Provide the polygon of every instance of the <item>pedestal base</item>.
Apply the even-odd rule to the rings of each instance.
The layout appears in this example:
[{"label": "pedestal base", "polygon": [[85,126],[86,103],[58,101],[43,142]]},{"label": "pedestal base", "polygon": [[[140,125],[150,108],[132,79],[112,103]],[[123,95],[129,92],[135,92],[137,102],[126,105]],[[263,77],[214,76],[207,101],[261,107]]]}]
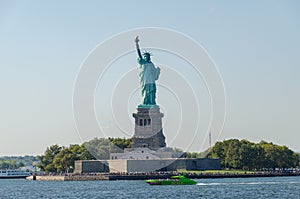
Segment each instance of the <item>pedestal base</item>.
[{"label": "pedestal base", "polygon": [[[161,113],[158,106],[156,105],[139,105],[137,109],[137,113],[133,113],[133,117],[135,118],[135,131],[134,135],[132,139],[132,148],[137,148],[139,147],[144,148],[156,149],[167,146],[166,145],[165,140],[165,136],[163,135],[162,122],[163,113]],[[148,107],[151,106],[153,107]]]}]

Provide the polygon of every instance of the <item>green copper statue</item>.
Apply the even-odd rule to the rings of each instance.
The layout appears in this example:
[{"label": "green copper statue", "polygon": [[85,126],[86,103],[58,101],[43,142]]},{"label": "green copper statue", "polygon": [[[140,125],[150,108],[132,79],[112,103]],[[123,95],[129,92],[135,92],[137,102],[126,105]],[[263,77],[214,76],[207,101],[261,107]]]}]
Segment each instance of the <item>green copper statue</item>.
[{"label": "green copper statue", "polygon": [[138,35],[135,39],[136,47],[138,55],[138,62],[140,66],[140,75],[139,73],[142,93],[142,106],[146,105],[147,106],[156,106],[156,100],[155,102],[156,94],[156,86],[155,81],[158,80],[160,72],[160,68],[158,66],[157,69],[151,61],[151,54],[147,51],[143,53],[143,57],[142,55],[139,46],[139,39]]}]

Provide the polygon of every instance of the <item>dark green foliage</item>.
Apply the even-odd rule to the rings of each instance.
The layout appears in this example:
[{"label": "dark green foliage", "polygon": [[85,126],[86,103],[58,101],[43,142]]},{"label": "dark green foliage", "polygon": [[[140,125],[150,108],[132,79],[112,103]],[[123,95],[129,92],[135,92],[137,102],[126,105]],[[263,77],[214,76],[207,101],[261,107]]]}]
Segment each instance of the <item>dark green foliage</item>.
[{"label": "dark green foliage", "polygon": [[75,144],[76,145],[71,145],[68,147],[63,147],[61,151],[55,155],[55,156],[53,160],[53,164],[55,168],[58,172],[72,172],[74,168],[74,162],[77,160],[90,160],[95,159],[84,146]]},{"label": "dark green foliage", "polygon": [[[222,142],[218,142],[209,150],[202,153],[190,152],[186,153],[188,158],[198,158],[203,157],[216,158],[220,158],[222,167],[225,168],[252,170],[259,170],[267,168],[289,168],[299,166],[299,154],[297,154],[285,146],[280,146],[263,141],[257,144],[246,140],[230,139]],[[40,163],[39,167],[43,170],[49,172],[71,172],[74,167],[74,161],[79,160],[104,159],[109,159],[110,153],[116,153],[123,152],[124,148],[130,148],[132,140],[125,138],[94,138],[93,140],[86,142],[81,145],[71,145],[68,147],[61,147],[57,145],[54,145],[47,148],[44,155],[37,157],[40,159]],[[9,167],[8,162],[2,162],[1,167],[5,168]],[[178,148],[174,151],[180,151]],[[11,162],[15,164],[19,162]]]},{"label": "dark green foliage", "polygon": [[53,162],[55,156],[61,151],[62,147],[61,147],[56,144],[46,148],[45,155],[38,156],[38,157],[40,160],[40,164],[38,165],[42,171],[43,170],[49,172],[55,172],[56,170],[56,169]]},{"label": "dark green foliage", "polygon": [[280,168],[287,168],[296,167],[299,163],[299,156],[294,152],[285,146],[279,146],[272,143],[268,143],[263,141],[257,144],[244,140],[231,139],[221,142],[217,142],[207,155],[206,157],[216,158],[220,158],[222,167],[225,168],[237,169],[252,170],[258,170],[266,168],[273,168],[271,169]]},{"label": "dark green foliage", "polygon": [[109,138],[109,141],[117,147],[123,150],[125,148],[130,148],[131,146],[132,139],[122,138],[110,138],[109,136],[108,140]]},{"label": "dark green foliage", "polygon": [[89,151],[92,155],[98,159],[109,159],[110,153],[122,153],[125,147],[126,148],[130,148],[131,146],[132,139],[128,138],[107,138],[109,139],[103,138],[94,138],[93,140],[86,142],[83,144]]},{"label": "dark green foliage", "polygon": [[123,152],[123,148],[130,148],[131,144],[131,139],[121,138],[95,138],[91,140],[80,145],[75,144],[68,147],[61,147],[57,145],[53,145],[47,148],[44,155],[40,156],[39,155],[40,163],[39,167],[44,171],[49,172],[72,172],[74,168],[74,162],[77,160],[82,160],[105,159],[109,159],[110,153],[114,153]]},{"label": "dark green foliage", "polygon": [[95,138],[87,142],[83,143],[83,147],[84,145],[92,155],[97,159],[109,159],[110,149],[111,144],[109,140],[105,138]]},{"label": "dark green foliage", "polygon": [[57,145],[52,145],[46,149],[45,154],[41,156],[39,156],[40,161],[40,165],[39,166],[43,171],[50,172],[58,172],[62,171],[63,172],[72,171],[74,167],[74,161],[77,160],[88,160],[95,159],[83,145],[71,145],[68,147],[61,147]]}]

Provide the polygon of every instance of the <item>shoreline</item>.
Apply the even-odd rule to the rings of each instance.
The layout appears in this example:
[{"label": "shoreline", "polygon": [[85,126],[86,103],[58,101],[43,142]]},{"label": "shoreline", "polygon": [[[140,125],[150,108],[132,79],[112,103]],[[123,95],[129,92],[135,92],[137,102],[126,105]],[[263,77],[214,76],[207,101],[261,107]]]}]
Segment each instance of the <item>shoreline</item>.
[{"label": "shoreline", "polygon": [[160,179],[165,179],[169,178],[174,175],[184,175],[188,178],[193,179],[197,179],[220,178],[243,178],[266,177],[281,177],[296,176],[300,176],[300,173],[265,173],[243,174],[208,174],[176,173],[151,173],[147,174],[147,173],[117,174],[110,174],[97,173],[93,174],[87,174],[77,175],[73,174],[51,175],[33,175],[26,178],[26,180],[47,181],[97,181],[102,180],[100,181],[106,180],[110,181],[121,180],[137,180]]}]

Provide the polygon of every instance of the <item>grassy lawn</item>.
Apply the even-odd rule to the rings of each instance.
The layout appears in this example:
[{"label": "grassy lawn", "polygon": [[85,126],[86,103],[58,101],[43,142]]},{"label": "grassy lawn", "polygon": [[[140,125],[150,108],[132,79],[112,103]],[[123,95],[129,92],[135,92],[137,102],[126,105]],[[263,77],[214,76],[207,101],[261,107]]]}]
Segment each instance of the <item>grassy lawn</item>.
[{"label": "grassy lawn", "polygon": [[185,170],[176,170],[179,172],[187,173],[185,172],[198,174],[202,173],[203,174],[209,174],[207,173],[214,174],[252,174],[255,172],[251,171],[237,170],[209,170],[201,171],[187,170],[189,171]]}]

